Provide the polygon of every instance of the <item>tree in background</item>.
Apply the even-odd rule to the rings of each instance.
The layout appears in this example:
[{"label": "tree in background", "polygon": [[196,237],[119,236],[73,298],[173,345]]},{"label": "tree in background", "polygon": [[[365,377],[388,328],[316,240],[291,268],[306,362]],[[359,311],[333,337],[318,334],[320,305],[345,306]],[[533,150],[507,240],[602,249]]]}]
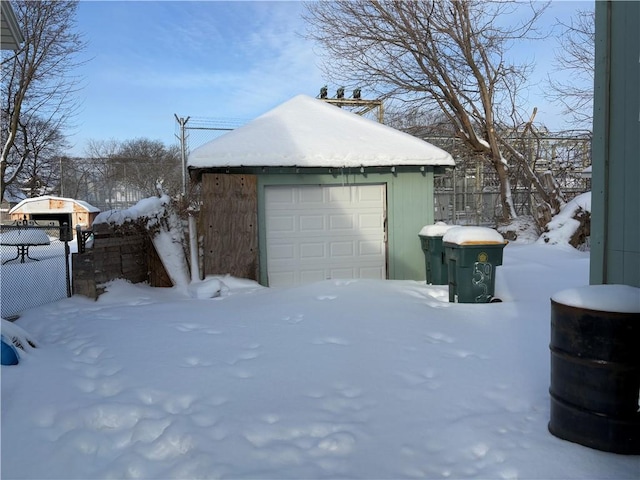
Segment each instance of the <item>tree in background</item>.
[{"label": "tree in background", "polygon": [[180,151],[177,145],[167,147],[160,141],[140,138],[124,141],[111,140],[105,141],[91,140],[88,144],[85,158],[65,159],[62,163],[62,194],[82,199],[102,209],[126,208],[143,198],[156,196],[160,185],[164,192],[171,196],[178,196],[182,189],[181,162]]},{"label": "tree in background", "polygon": [[576,16],[567,24],[560,23],[560,31],[559,37],[561,46],[556,55],[556,69],[560,72],[568,74],[570,81],[563,81],[551,76],[549,78],[550,92],[550,98],[563,106],[563,113],[571,118],[573,125],[578,129],[592,130],[593,110],[593,91],[595,68],[595,10],[578,11]]},{"label": "tree in background", "polygon": [[[59,128],[52,128],[50,124],[37,118],[33,118],[28,124],[22,126],[17,136],[22,142],[16,142],[16,152],[21,156],[25,156],[25,161],[14,181],[8,188],[14,192],[20,190],[22,194],[32,198],[43,195],[54,194],[59,190],[60,172],[60,161],[61,153],[67,146],[66,139]],[[22,155],[25,149],[29,154]]]},{"label": "tree in background", "polygon": [[182,176],[180,150],[177,145],[166,147],[161,141],[138,138],[139,139],[128,140],[122,143],[118,152],[118,160],[127,166],[128,172],[127,181],[133,186],[148,196],[157,195],[158,185],[162,186],[163,191],[173,197],[180,193],[182,188]]},{"label": "tree in background", "polygon": [[0,157],[0,198],[4,198],[5,192],[10,185],[19,183],[25,168],[36,168],[34,162],[45,159],[42,151],[36,153],[41,140],[47,135],[40,131],[40,127],[60,135],[77,107],[73,94],[79,89],[79,79],[71,74],[79,62],[76,56],[86,47],[82,37],[75,29],[76,1],[23,0],[12,4],[25,41],[17,52],[2,51],[2,101],[2,143]]},{"label": "tree in background", "polygon": [[[382,98],[400,99],[406,107],[441,112],[449,124],[449,128],[466,146],[471,155],[479,157],[490,164],[499,178],[502,222],[507,223],[517,216],[511,192],[510,169],[517,165],[537,197],[537,222],[543,226],[564,204],[564,198],[552,177],[539,175],[530,165],[528,152],[521,152],[513,139],[524,138],[531,130],[535,112],[522,112],[520,95],[532,65],[512,63],[506,54],[516,42],[540,38],[534,26],[547,5],[539,2],[492,2],[484,0],[430,0],[417,2],[350,0],[309,2],[305,17],[310,27],[309,36],[321,45],[325,71],[329,77],[372,89]],[[517,19],[511,25],[504,22],[511,18]]]}]

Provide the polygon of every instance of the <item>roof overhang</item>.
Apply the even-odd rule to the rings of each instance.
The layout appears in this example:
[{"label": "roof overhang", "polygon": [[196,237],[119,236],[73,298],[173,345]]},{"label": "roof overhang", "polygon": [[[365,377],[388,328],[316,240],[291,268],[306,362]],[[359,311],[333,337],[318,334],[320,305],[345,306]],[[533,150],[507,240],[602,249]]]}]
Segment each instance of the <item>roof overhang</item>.
[{"label": "roof overhang", "polygon": [[25,39],[21,31],[16,17],[13,8],[8,0],[2,0],[0,3],[0,33],[0,45],[2,50],[18,50]]},{"label": "roof overhang", "polygon": [[347,167],[309,167],[273,166],[253,167],[249,166],[197,168],[189,167],[189,174],[191,179],[197,182],[201,181],[204,174],[269,175],[330,175],[337,178],[345,175],[352,176],[372,177],[376,175],[389,174],[396,175],[410,173],[418,173],[424,176],[428,173],[432,173],[436,176],[445,175],[448,169],[453,168],[436,165],[399,165],[397,166],[375,166]]}]

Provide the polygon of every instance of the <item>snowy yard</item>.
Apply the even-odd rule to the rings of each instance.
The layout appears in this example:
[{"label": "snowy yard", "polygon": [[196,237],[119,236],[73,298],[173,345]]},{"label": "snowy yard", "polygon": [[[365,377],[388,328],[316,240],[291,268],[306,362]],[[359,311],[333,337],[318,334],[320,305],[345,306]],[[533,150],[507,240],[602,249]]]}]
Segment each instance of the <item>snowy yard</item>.
[{"label": "snowy yard", "polygon": [[605,453],[558,439],[548,433],[550,296],[560,290],[588,284],[589,255],[561,245],[511,244],[504,249],[504,264],[497,269],[496,293],[503,304],[449,304],[446,287],[410,281],[327,281],[295,288],[267,289],[245,280],[224,278],[220,297],[195,299],[179,288],[157,289],[115,281],[97,302],[77,296],[25,312],[16,323],[38,341],[38,348],[27,350],[18,366],[2,366],[2,478],[63,479],[122,478],[346,478],[639,479],[640,457]]}]

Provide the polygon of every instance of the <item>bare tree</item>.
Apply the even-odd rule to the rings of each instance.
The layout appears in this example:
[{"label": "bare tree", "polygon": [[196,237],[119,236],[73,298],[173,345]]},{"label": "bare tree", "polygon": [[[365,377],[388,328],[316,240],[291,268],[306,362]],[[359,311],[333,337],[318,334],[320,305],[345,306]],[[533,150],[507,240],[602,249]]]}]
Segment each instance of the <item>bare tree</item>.
[{"label": "bare tree", "polygon": [[577,129],[591,130],[592,126],[593,90],[595,67],[595,10],[580,10],[573,19],[567,24],[559,22],[560,32],[559,36],[561,48],[557,51],[555,64],[556,72],[571,80],[561,80],[555,75],[549,76],[550,94],[551,99],[563,106],[563,113],[569,116]]},{"label": "bare tree", "polygon": [[15,154],[23,156],[23,150],[27,150],[29,154],[24,156],[26,160],[15,181],[7,188],[16,190],[18,188],[29,197],[34,197],[42,195],[55,193],[59,188],[60,174],[60,155],[67,145],[66,138],[59,129],[38,118],[33,118],[28,124],[22,125],[17,137],[22,140],[16,144]]},{"label": "bare tree", "polygon": [[146,196],[152,196],[156,194],[158,185],[162,185],[163,190],[171,196],[176,195],[181,192],[181,158],[178,146],[167,147],[160,141],[141,138],[126,141],[121,144],[117,155],[120,162],[126,162],[128,166],[128,176],[127,181]]},{"label": "bare tree", "polygon": [[86,150],[87,159],[82,160],[90,162],[94,184],[94,190],[100,190],[93,193],[96,203],[105,203],[109,209],[113,209],[114,193],[118,188],[123,178],[123,171],[113,159],[117,158],[120,145],[118,141],[114,139],[108,140],[89,140]]},{"label": "bare tree", "polygon": [[63,166],[62,184],[66,192],[77,192],[76,198],[81,198],[102,208],[112,209],[125,207],[143,198],[157,195],[158,187],[171,196],[176,196],[181,192],[182,184],[180,151],[177,145],[167,147],[160,141],[139,138],[121,142],[116,140],[90,140],[87,145],[85,158],[64,159]]},{"label": "bare tree", "polygon": [[[527,155],[517,149],[510,140],[531,130],[534,115],[521,111],[520,89],[526,82],[531,65],[511,63],[507,57],[508,50],[516,42],[540,37],[534,26],[547,5],[536,1],[526,5],[521,2],[474,0],[382,1],[364,0],[338,0],[308,3],[305,17],[310,26],[309,36],[323,47],[324,70],[330,77],[377,91],[382,98],[395,98],[429,111],[438,110],[448,119],[452,129],[474,155],[482,158],[493,166],[499,179],[502,221],[507,222],[517,216],[512,198],[509,171],[513,164],[521,164],[527,180],[538,194],[541,210],[539,219],[547,219],[563,205],[563,198],[552,179],[543,180],[529,167]],[[508,18],[516,18],[515,23],[506,24]]]},{"label": "bare tree", "polygon": [[[33,153],[29,148],[21,148],[17,143],[19,139],[23,147],[33,143],[24,136],[35,132],[36,121],[50,130],[61,132],[77,106],[73,95],[79,87],[79,79],[70,74],[79,63],[76,56],[84,49],[85,44],[80,34],[74,31],[77,1],[39,0],[25,0],[12,3],[25,41],[18,52],[3,51],[2,56],[2,149],[0,157],[0,198],[4,197],[6,187],[16,181]],[[19,134],[22,130],[22,140]]]}]

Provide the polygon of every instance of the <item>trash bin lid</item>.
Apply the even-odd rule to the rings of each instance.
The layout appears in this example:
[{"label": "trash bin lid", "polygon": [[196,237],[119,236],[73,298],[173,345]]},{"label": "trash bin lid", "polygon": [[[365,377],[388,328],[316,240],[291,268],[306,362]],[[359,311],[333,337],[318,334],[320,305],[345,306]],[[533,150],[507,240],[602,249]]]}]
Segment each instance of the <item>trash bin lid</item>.
[{"label": "trash bin lid", "polygon": [[447,230],[443,237],[443,242],[446,243],[461,245],[470,245],[479,244],[483,245],[490,244],[505,244],[506,242],[500,233],[493,229],[487,227],[467,226],[458,226]]},{"label": "trash bin lid", "polygon": [[437,223],[424,226],[419,232],[419,236],[426,237],[442,237],[450,229],[457,226],[453,225],[449,225],[443,222],[435,222]]}]

